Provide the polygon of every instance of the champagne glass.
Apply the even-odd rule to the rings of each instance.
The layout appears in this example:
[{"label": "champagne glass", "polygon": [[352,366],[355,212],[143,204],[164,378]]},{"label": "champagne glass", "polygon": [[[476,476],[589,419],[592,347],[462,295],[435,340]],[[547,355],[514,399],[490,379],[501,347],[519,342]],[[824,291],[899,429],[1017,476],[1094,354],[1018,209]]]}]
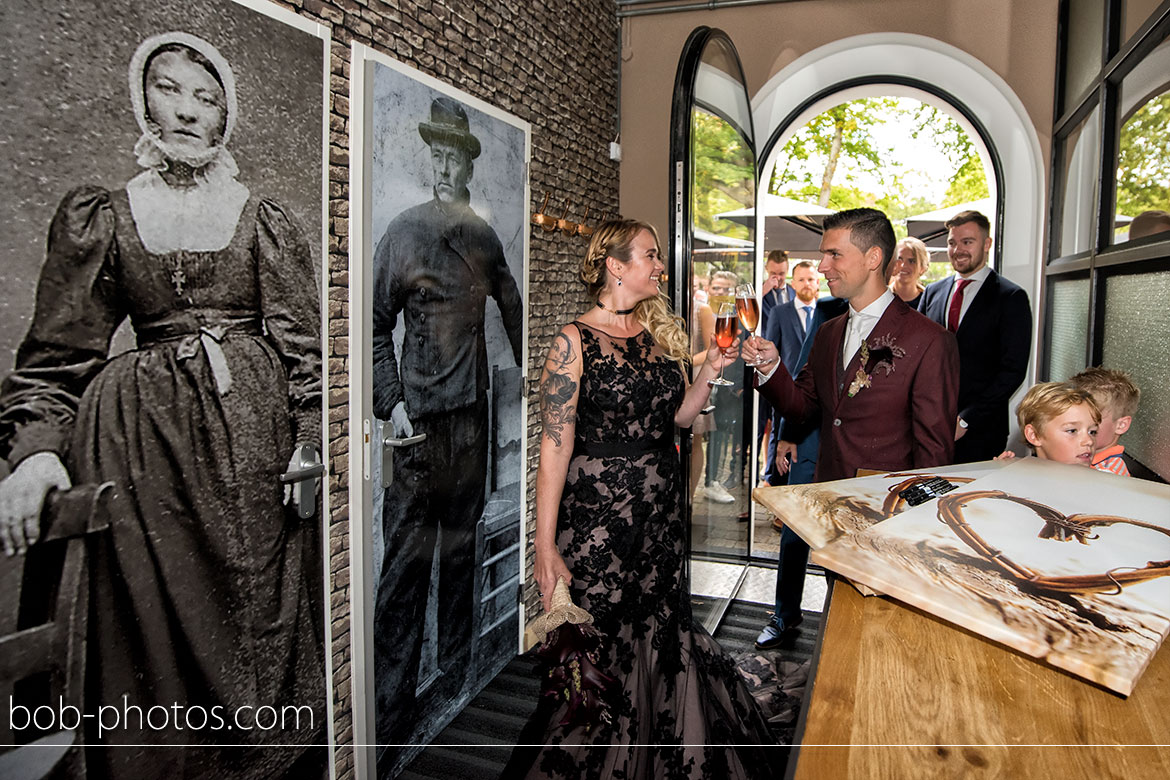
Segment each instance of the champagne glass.
[{"label": "champagne glass", "polygon": [[[749,337],[754,338],[754,333],[758,325],[760,308],[758,300],[751,285],[746,283],[738,285],[735,289],[736,300],[735,305],[740,322],[749,333]],[[758,355],[756,360],[746,364],[753,366],[759,365],[763,362]]]},{"label": "champagne glass", "polygon": [[[734,341],[736,333],[736,308],[733,304],[725,302],[719,305],[716,318],[715,329],[715,341],[721,350],[729,348]],[[712,386],[732,386],[734,383],[723,378],[723,365],[721,365],[720,374],[717,379],[708,380],[708,384]]]}]

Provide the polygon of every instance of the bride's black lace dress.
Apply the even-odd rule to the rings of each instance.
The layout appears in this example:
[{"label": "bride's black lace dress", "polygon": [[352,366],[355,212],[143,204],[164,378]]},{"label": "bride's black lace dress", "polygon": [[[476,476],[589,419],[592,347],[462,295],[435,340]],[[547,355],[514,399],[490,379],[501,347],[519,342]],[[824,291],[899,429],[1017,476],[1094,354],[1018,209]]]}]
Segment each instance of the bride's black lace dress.
[{"label": "bride's black lace dress", "polygon": [[612,700],[612,721],[587,732],[558,728],[564,708],[544,699],[519,741],[544,747],[516,749],[504,776],[584,778],[708,778],[773,776],[764,745],[772,744],[767,725],[730,659],[700,625],[694,624],[684,580],[684,534],[680,462],[673,443],[673,419],[685,391],[682,373],[645,332],[630,338],[617,338],[581,323],[574,323],[582,337],[583,370],[577,413],[575,447],[560,508],[557,544],[573,577],[572,599],[592,614],[606,644],[599,666],[620,681],[620,690]]}]

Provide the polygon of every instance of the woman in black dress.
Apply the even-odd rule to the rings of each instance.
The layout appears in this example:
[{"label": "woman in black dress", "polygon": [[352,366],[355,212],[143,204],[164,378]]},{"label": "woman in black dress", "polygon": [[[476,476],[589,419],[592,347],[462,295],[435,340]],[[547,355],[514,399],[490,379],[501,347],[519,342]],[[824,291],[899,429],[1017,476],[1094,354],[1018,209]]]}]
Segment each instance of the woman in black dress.
[{"label": "woman in black dress", "polygon": [[914,237],[906,237],[896,243],[894,260],[890,265],[889,288],[911,308],[917,308],[925,289],[918,279],[929,269],[930,263],[928,249],[922,241]]},{"label": "woman in black dress", "polygon": [[541,383],[543,431],[536,500],[535,574],[546,610],[558,577],[568,581],[575,602],[590,612],[606,643],[599,666],[620,682],[610,704],[612,718],[590,731],[558,728],[564,708],[545,698],[520,741],[544,744],[544,748],[515,751],[506,775],[575,778],[677,778],[771,776],[760,746],[771,743],[766,724],[730,659],[701,626],[693,622],[684,574],[685,535],[680,462],[674,445],[675,427],[689,428],[710,395],[708,381],[739,354],[735,347],[723,352],[713,344],[692,386],[686,383],[690,341],[658,289],[663,266],[654,229],[646,223],[623,221],[602,224],[593,236],[581,274],[598,304],[559,332],[548,356]]},{"label": "woman in black dress", "polygon": [[[308,245],[285,209],[236,180],[237,166],[226,146],[238,117],[232,69],[211,43],[176,31],[146,39],[131,60],[128,82],[142,136],[133,150],[143,171],[117,191],[84,185],[65,196],[50,227],[33,322],[0,395],[0,449],[13,471],[0,485],[0,536],[10,553],[35,540],[41,505],[49,489],[112,482],[116,489],[109,530],[89,548],[92,578],[85,702],[90,713],[103,706],[157,708],[149,723],[129,715],[99,735],[88,721],[87,743],[134,745],[302,745],[322,742],[325,721],[319,536],[314,525],[291,512],[279,480],[297,444],[319,445],[321,427],[319,285]],[[144,750],[137,747],[89,751],[91,777],[268,777],[286,771],[303,750]],[[307,706],[298,727],[258,728],[247,719],[261,707]],[[111,336],[127,317],[135,329],[136,349],[111,357]]]}]

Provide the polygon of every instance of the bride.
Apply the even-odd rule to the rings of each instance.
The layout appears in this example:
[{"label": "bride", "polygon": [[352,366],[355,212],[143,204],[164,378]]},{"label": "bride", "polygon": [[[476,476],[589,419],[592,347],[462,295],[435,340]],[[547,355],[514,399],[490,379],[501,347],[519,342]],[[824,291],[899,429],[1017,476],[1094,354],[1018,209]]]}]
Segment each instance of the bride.
[{"label": "bride", "polygon": [[685,536],[681,464],[674,446],[675,427],[690,427],[710,396],[709,380],[739,355],[737,346],[724,351],[712,343],[692,385],[687,383],[690,341],[658,289],[664,266],[653,227],[630,220],[603,223],[596,229],[580,272],[595,304],[557,334],[541,380],[543,430],[536,486],[535,576],[547,611],[558,578],[568,582],[574,602],[591,613],[605,643],[597,666],[618,682],[618,693],[609,701],[610,719],[589,731],[581,726],[562,728],[570,705],[545,697],[522,734],[503,776],[631,779],[772,777],[765,746],[775,744],[761,713],[730,658],[692,616],[684,574]]}]

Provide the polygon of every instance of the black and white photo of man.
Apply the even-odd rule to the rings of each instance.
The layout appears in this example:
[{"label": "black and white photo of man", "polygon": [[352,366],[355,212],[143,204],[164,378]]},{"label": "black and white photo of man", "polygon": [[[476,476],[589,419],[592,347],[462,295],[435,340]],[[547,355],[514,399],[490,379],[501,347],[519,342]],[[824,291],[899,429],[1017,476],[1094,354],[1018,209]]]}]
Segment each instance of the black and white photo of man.
[{"label": "black and white photo of man", "polygon": [[[429,114],[416,129],[431,159],[432,199],[402,211],[387,226],[373,257],[373,410],[399,438],[426,434],[425,442],[398,451],[393,462],[393,486],[384,496],[381,519],[384,555],[377,585],[374,629],[377,742],[383,746],[409,743],[416,719],[415,697],[424,630],[424,616],[434,555],[439,554],[437,653],[439,670],[457,680],[466,672],[471,645],[476,525],[484,511],[488,453],[489,360],[484,328],[488,297],[496,301],[514,360],[521,365],[524,310],[521,295],[496,232],[472,207],[469,188],[482,147],[462,103],[444,95],[431,100]],[[393,332],[402,318],[402,346],[396,350]]]}]

